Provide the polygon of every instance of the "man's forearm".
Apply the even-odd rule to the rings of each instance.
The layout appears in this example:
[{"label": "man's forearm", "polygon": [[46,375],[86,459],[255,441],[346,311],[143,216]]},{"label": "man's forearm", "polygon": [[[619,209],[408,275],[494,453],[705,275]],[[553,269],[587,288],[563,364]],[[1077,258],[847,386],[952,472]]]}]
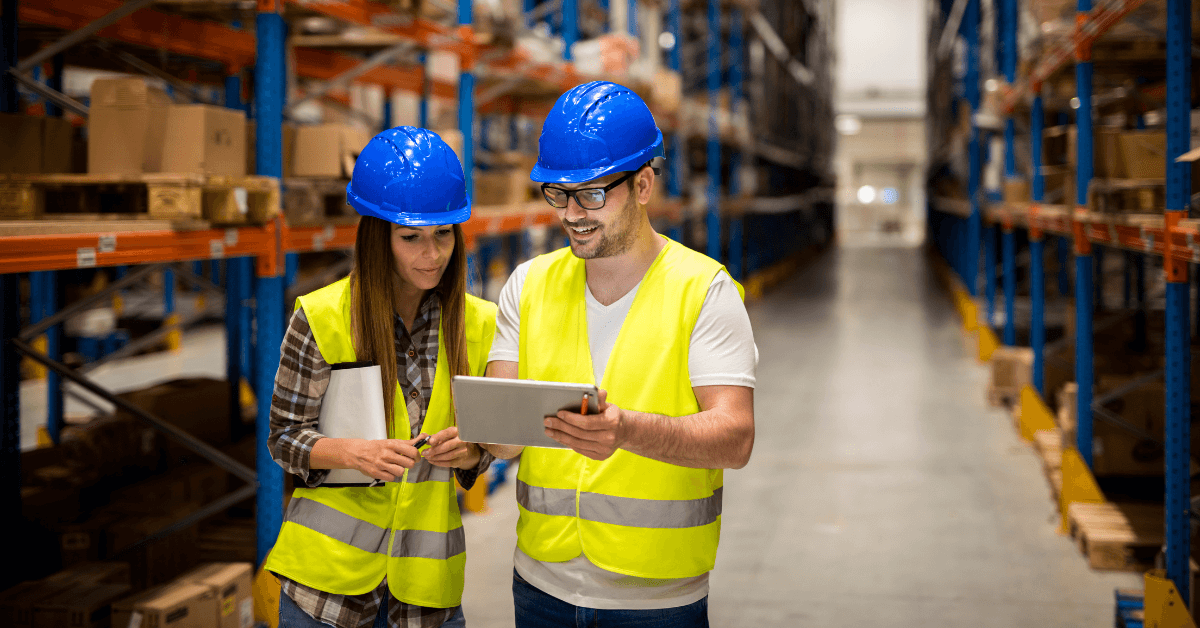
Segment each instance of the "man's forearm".
[{"label": "man's forearm", "polygon": [[621,448],[641,456],[668,463],[691,468],[741,468],[748,462],[754,439],[754,427],[752,418],[748,421],[722,415],[720,410],[714,409],[683,417],[671,417],[625,410],[626,438]]}]

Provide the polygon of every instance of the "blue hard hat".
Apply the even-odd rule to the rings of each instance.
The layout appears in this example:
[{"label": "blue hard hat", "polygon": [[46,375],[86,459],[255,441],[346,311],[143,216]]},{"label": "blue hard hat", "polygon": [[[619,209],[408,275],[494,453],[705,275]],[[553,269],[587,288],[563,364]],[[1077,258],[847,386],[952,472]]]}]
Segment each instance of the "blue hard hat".
[{"label": "blue hard hat", "polygon": [[463,223],[471,217],[471,203],[466,192],[463,168],[456,154],[437,134],[425,129],[402,126],[384,131],[374,136],[361,152],[355,164],[351,180],[347,187],[347,201],[361,215],[374,217],[405,226],[428,226]]},{"label": "blue hard hat", "polygon": [[645,102],[629,88],[608,81],[595,81],[577,86],[560,96],[545,120],[539,142],[539,158],[529,177],[535,182],[550,183],[583,183],[617,172],[636,170],[654,158],[663,155],[663,136]]}]

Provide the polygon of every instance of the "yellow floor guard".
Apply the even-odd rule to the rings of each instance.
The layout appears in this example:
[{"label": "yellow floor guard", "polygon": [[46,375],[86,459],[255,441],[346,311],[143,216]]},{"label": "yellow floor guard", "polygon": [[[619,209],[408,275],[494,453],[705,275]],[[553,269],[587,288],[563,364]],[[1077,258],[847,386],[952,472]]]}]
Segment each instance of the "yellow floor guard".
[{"label": "yellow floor guard", "polygon": [[1190,615],[1174,584],[1166,578],[1164,570],[1153,570],[1145,573],[1144,624],[1145,628],[1197,628]]},{"label": "yellow floor guard", "polygon": [[1106,500],[1095,479],[1085,462],[1077,450],[1064,444],[1062,455],[1062,465],[1063,483],[1060,495],[1060,508],[1061,518],[1060,533],[1069,533],[1068,507],[1072,503],[1105,503]]},{"label": "yellow floor guard", "polygon": [[1020,400],[1021,408],[1020,435],[1027,441],[1033,441],[1034,433],[1039,430],[1052,430],[1057,427],[1052,412],[1033,387],[1027,385],[1022,389]]},{"label": "yellow floor guard", "polygon": [[993,330],[985,326],[980,326],[978,336],[978,348],[979,360],[982,362],[988,362],[997,348],[998,348],[1000,343]]}]

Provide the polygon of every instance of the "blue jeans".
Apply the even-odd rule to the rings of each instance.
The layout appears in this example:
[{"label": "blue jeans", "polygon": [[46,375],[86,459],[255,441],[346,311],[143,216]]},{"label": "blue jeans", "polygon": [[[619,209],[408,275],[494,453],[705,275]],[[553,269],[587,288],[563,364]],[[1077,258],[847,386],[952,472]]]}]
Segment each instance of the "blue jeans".
[{"label": "blue jeans", "polygon": [[[280,617],[279,628],[330,628],[330,625],[315,619],[299,608],[291,598],[285,594],[281,593],[280,598],[279,619]],[[374,621],[373,628],[388,628],[388,605],[386,597],[380,606],[379,611]],[[465,628],[466,623],[461,606],[456,609],[455,614],[443,624],[441,628]]]},{"label": "blue jeans", "polygon": [[613,610],[578,607],[547,594],[523,580],[514,570],[513,590],[516,628],[708,628],[707,597],[689,605],[674,608],[643,610]]}]

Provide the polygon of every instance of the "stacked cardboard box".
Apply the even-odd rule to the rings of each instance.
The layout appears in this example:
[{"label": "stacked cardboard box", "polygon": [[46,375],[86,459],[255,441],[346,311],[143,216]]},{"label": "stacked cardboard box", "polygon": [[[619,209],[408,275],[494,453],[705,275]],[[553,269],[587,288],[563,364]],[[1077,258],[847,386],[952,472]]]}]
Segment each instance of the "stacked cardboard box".
[{"label": "stacked cardboard box", "polygon": [[67,173],[73,171],[74,129],[67,121],[57,118],[0,114],[0,145],[6,148],[0,152],[0,173],[28,174],[49,173]]},{"label": "stacked cardboard box", "polygon": [[149,85],[141,78],[98,79],[92,86],[89,118],[88,173],[131,175],[146,173],[173,172],[209,175],[242,176],[247,174],[247,132],[245,115],[240,111],[207,105],[175,105],[166,93]]},{"label": "stacked cardboard box", "polygon": [[38,581],[27,582],[0,593],[0,625],[21,628],[40,626],[59,628],[67,626],[89,627],[95,625],[109,625],[102,622],[108,618],[104,606],[130,589],[130,571],[128,565],[120,562],[93,562],[78,565]]}]

